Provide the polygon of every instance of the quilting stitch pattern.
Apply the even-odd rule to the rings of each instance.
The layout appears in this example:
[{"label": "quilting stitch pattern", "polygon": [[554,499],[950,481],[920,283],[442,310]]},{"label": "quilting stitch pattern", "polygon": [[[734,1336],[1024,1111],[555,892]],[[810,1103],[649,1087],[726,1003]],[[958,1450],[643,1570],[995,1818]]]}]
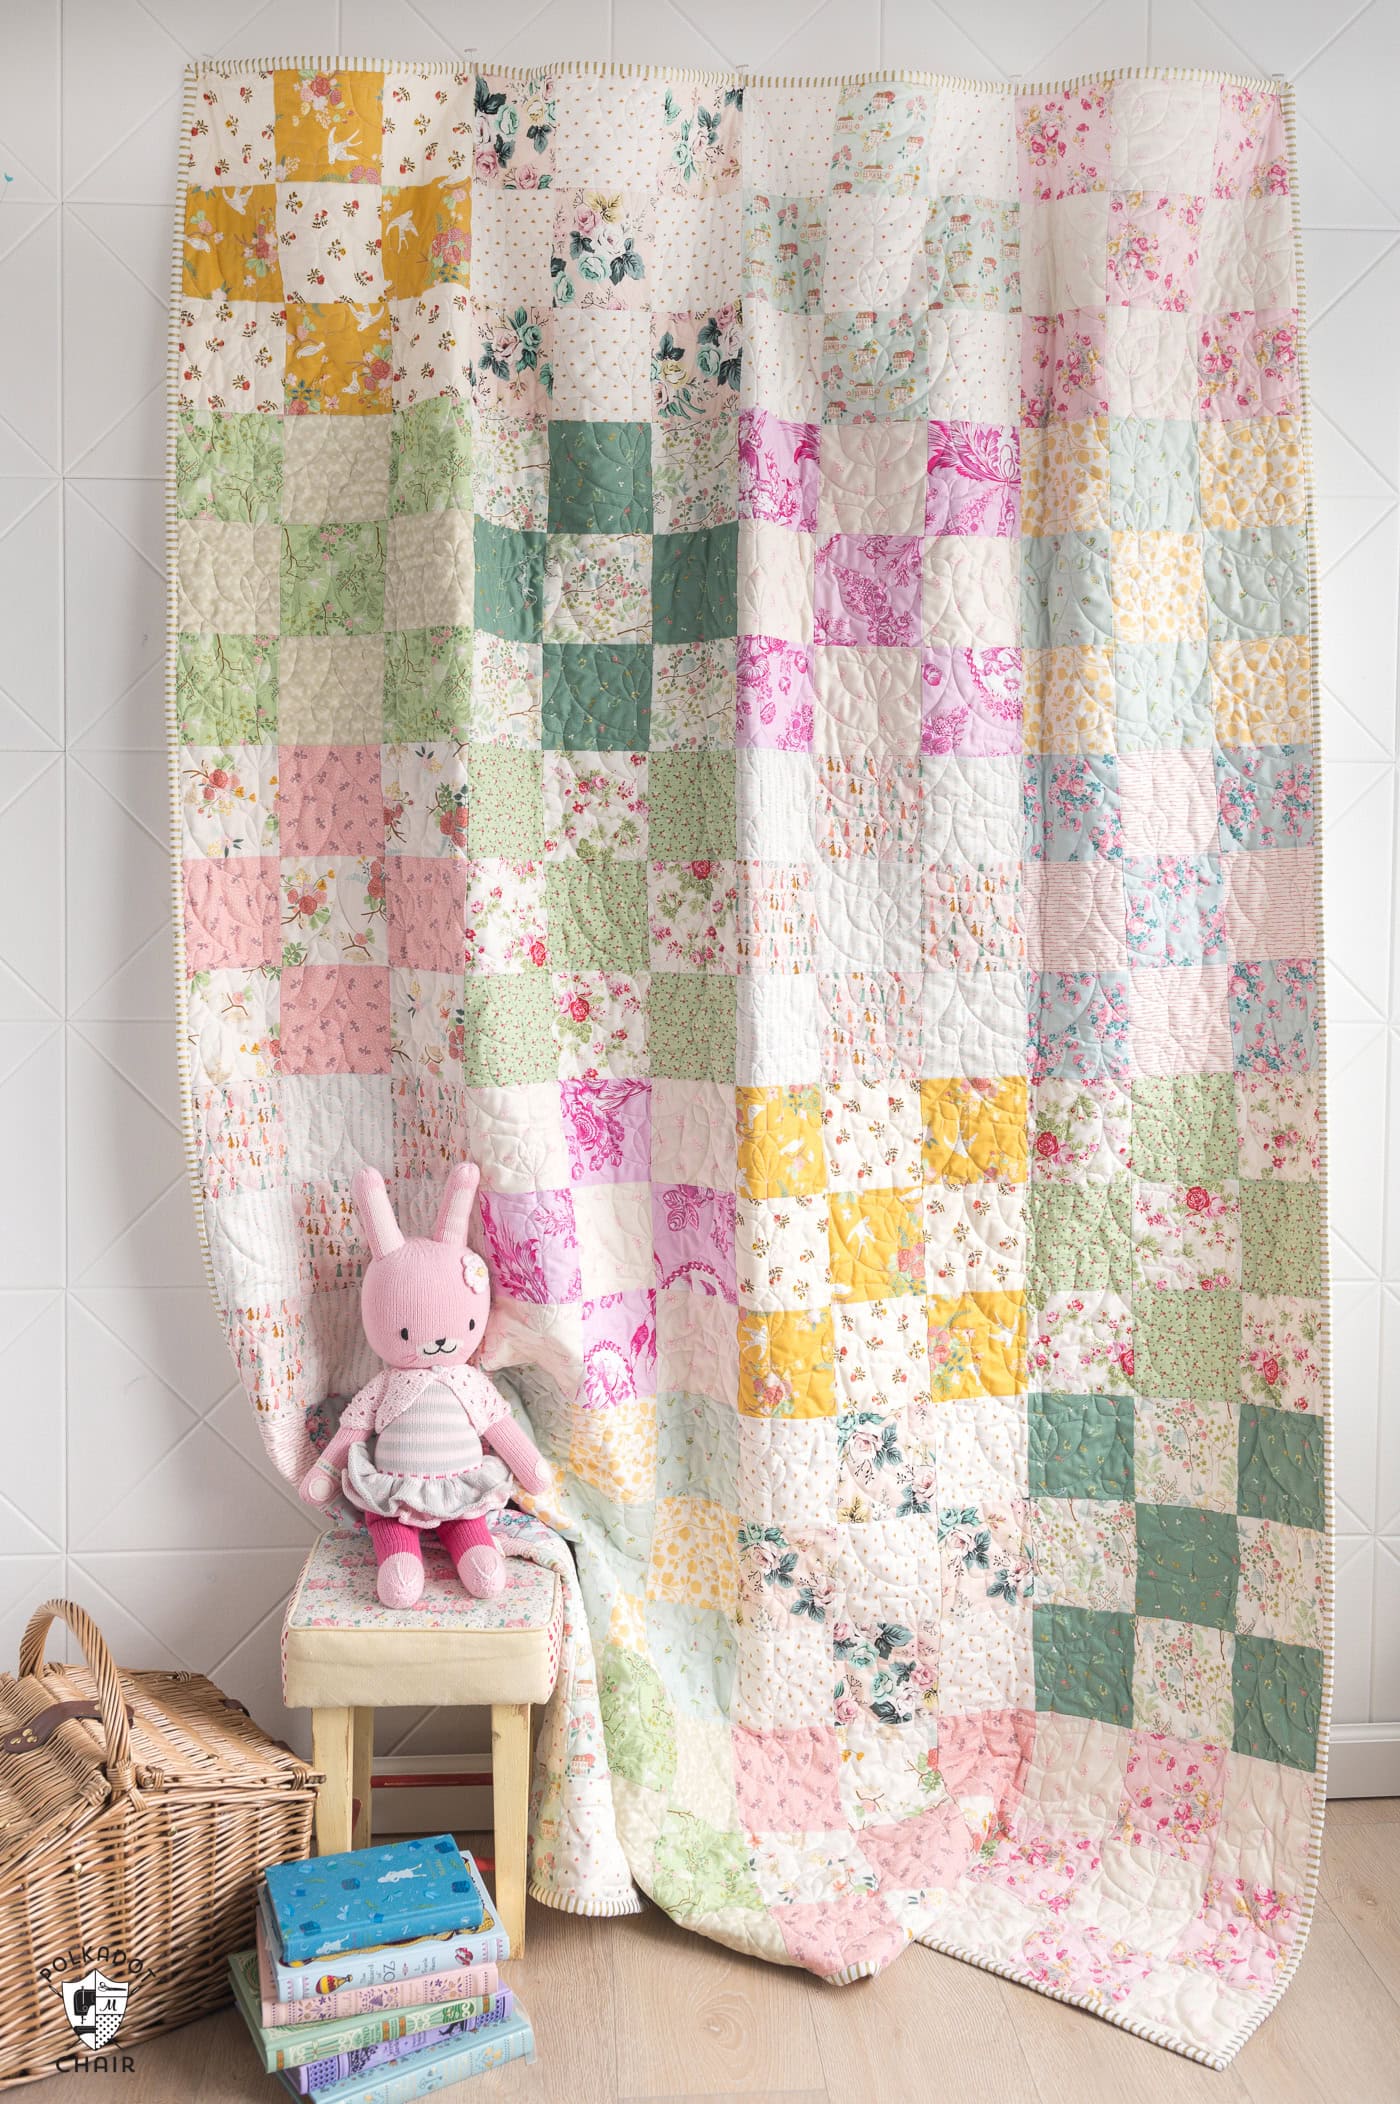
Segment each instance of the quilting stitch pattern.
[{"label": "quilting stitch pattern", "polygon": [[926,1939],[1222,2065],[1292,1967],[1311,1902],[1327,1579],[1309,547],[1292,184],[1279,91],[1200,76],[1131,76],[1018,93],[901,77],[780,87],[676,76],[272,64],[195,70],[188,127],[176,331],[176,686],[189,1097],[205,1229],[232,1346],[277,1466],[304,1467],[324,1399],[363,1380],[350,1178],[363,1161],[392,1175],[400,1218],[427,1226],[446,1167],[474,1155],[497,1308],[488,1345],[558,1469],[594,1631],[617,1824],[636,1880],[679,1920],[736,1947],[848,1980]]}]

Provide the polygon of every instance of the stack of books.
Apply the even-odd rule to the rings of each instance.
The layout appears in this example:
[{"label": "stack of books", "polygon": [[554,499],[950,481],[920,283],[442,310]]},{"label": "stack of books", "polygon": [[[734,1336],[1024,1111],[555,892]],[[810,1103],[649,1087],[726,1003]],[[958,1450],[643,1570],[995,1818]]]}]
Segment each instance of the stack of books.
[{"label": "stack of books", "polygon": [[445,1834],[268,1868],[260,1885],[255,1946],[228,1961],[233,1992],[266,2071],[277,2074],[291,2094],[314,2104],[402,2104],[512,2059],[534,2060],[533,2029],[497,1970],[510,1947],[475,1862]]}]

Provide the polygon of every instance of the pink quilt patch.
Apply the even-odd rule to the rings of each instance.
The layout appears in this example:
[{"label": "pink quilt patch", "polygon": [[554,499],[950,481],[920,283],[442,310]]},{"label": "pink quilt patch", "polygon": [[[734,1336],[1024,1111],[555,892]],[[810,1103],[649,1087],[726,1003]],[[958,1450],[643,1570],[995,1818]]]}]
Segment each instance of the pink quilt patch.
[{"label": "pink quilt patch", "polygon": [[814,632],[816,643],[868,646],[916,646],[920,639],[922,560],[920,541],[914,537],[869,534],[834,536],[817,546],[815,567]]},{"label": "pink quilt patch", "polygon": [[774,1907],[774,1916],[792,1961],[821,1976],[827,1977],[864,1967],[877,1971],[905,1947],[909,1937],[876,1894],[852,1894],[813,1904],[790,1904]]},{"label": "pink quilt patch", "polygon": [[281,945],[278,860],[271,858],[231,858],[185,863],[184,868],[186,903],[186,963],[195,972],[221,968],[250,969],[280,963]]},{"label": "pink quilt patch", "polygon": [[812,744],[815,702],[810,651],[804,646],[757,634],[740,637],[737,652],[737,743],[741,746],[808,751]]},{"label": "pink quilt patch", "polygon": [[961,753],[971,755],[1017,755],[1022,749],[1022,667],[1020,650],[1005,646],[979,648],[936,642],[927,647],[922,666],[923,711],[922,748],[925,753]]},{"label": "pink quilt patch", "polygon": [[803,533],[816,530],[819,478],[819,437],[817,425],[789,422],[763,410],[751,410],[741,415],[739,442],[739,504],[741,517],[766,520]]},{"label": "pink quilt patch", "polygon": [[463,971],[466,947],[464,930],[467,872],[459,860],[390,856],[384,863],[387,898],[389,961],[394,966],[450,973]]},{"label": "pink quilt patch", "polygon": [[378,1074],[387,1070],[390,1056],[390,1007],[388,973],[378,966],[309,966],[286,967],[281,976],[281,1067],[286,1074]]},{"label": "pink quilt patch", "polygon": [[1016,430],[975,424],[934,422],[931,426],[924,529],[931,534],[949,536],[1016,536],[1020,530],[1020,486],[1019,435]]},{"label": "pink quilt patch", "polygon": [[741,1823],[753,1833],[842,1831],[847,1824],[838,1786],[841,1751],[835,1731],[826,1727],[794,1728],[759,1734],[736,1726],[733,1733],[734,1777]]},{"label": "pink quilt patch", "polygon": [[278,790],[281,850],[286,855],[378,854],[385,844],[380,752],[378,747],[287,745],[280,748]]}]

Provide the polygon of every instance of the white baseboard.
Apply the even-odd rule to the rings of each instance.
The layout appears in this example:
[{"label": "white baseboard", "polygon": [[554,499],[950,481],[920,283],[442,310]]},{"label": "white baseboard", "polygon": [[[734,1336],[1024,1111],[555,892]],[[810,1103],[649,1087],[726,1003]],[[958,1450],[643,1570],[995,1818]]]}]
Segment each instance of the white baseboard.
[{"label": "white baseboard", "polygon": [[1330,1799],[1400,1796],[1400,1722],[1341,1724],[1333,1728],[1328,1778],[1328,1795]]},{"label": "white baseboard", "polygon": [[[376,1757],[373,1766],[373,1829],[376,1839],[403,1834],[491,1832],[493,1821],[490,1785],[491,1756],[489,1749],[469,1751],[460,1755],[407,1755]],[[464,1783],[456,1779],[465,1776],[473,1779]],[[407,1776],[416,1780],[406,1785]]]}]

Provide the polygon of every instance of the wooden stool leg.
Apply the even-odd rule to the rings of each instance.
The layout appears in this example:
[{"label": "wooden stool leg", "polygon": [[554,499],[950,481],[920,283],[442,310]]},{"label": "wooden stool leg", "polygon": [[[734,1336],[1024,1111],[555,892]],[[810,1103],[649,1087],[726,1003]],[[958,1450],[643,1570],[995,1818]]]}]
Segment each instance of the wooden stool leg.
[{"label": "wooden stool leg", "polygon": [[530,1755],[530,1705],[495,1705],[491,1713],[495,1872],[494,1891],[502,1923],[510,1939],[512,1957],[523,1952],[525,1941],[526,1875]]},{"label": "wooden stool leg", "polygon": [[354,1711],[347,1709],[313,1709],[312,1720],[313,1764],[326,1776],[318,1794],[315,1818],[316,1847],[319,1855],[335,1854],[351,1848],[353,1767]]},{"label": "wooden stool leg", "polygon": [[367,1708],[356,1708],[353,1713],[352,1776],[352,1847],[356,1849],[368,1847],[372,1839],[372,1770],[374,1743],[374,1710]]}]

